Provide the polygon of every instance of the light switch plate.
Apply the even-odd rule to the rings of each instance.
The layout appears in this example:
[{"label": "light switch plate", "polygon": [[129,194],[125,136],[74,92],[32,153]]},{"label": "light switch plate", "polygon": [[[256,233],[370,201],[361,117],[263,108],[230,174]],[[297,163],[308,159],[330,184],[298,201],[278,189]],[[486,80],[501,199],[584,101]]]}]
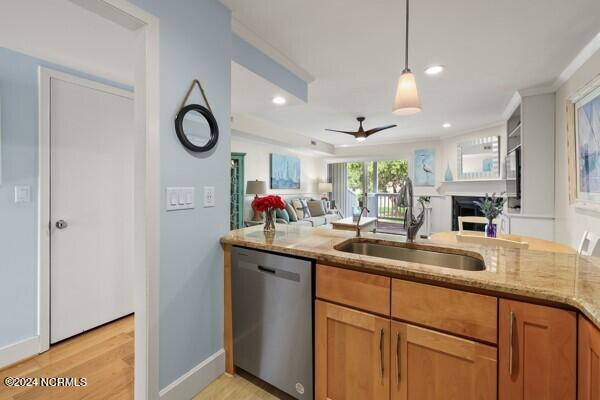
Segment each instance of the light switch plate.
[{"label": "light switch plate", "polygon": [[14,199],[15,203],[21,203],[30,202],[31,200],[31,191],[30,186],[15,186],[14,191]]},{"label": "light switch plate", "polygon": [[204,207],[214,207],[215,205],[215,187],[209,186],[205,186],[204,189]]},{"label": "light switch plate", "polygon": [[195,187],[166,187],[166,210],[169,211],[191,209],[195,209],[194,195]]}]

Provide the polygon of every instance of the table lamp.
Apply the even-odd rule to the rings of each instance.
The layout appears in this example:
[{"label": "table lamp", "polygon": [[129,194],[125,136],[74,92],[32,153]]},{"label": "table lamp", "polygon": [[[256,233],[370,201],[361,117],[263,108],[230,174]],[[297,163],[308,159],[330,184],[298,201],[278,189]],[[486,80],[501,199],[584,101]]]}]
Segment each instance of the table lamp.
[{"label": "table lamp", "polygon": [[332,183],[326,182],[322,182],[318,184],[318,189],[319,193],[323,194],[323,198],[321,199],[328,200],[329,200],[329,193],[333,191]]},{"label": "table lamp", "polygon": [[[247,195],[255,194],[255,199],[262,195],[266,194],[267,190],[267,186],[265,181],[253,180],[255,181],[247,181],[246,192]],[[253,208],[254,213],[252,219],[254,221],[259,221],[263,219],[262,213],[258,211]]]}]

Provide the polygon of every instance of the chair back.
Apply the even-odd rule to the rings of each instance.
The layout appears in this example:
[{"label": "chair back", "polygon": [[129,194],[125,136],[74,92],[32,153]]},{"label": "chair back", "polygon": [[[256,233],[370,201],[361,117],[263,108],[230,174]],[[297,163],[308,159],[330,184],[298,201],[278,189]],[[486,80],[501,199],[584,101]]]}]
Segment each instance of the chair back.
[{"label": "chair back", "polygon": [[584,233],[578,249],[578,254],[586,256],[591,256],[595,254],[598,248],[598,244],[600,240],[600,236],[597,235],[589,231],[584,232]]},{"label": "chair back", "polygon": [[476,244],[509,248],[528,249],[529,247],[529,243],[510,240],[499,238],[491,238],[479,235],[474,235],[462,234],[458,233],[457,238],[458,242],[472,243]]},{"label": "chair back", "polygon": [[[464,231],[463,227],[463,223],[483,224],[484,225],[488,223],[488,219],[484,217],[480,216],[459,216],[458,218],[458,222],[459,232],[463,232]],[[502,229],[502,222],[503,221],[498,218],[497,218],[492,221],[494,222],[501,231]]]}]

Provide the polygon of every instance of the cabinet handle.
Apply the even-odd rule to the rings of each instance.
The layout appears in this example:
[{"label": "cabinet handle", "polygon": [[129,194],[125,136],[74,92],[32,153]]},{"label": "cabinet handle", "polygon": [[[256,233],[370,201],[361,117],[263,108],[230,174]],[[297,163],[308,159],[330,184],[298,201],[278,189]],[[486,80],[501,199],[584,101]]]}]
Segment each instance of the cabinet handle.
[{"label": "cabinet handle", "polygon": [[513,311],[510,311],[509,316],[509,353],[508,357],[509,365],[508,364],[509,370],[509,376],[512,376],[513,372],[513,361],[514,353],[513,349],[514,333],[514,329],[515,315]]},{"label": "cabinet handle", "polygon": [[379,345],[380,353],[380,371],[381,377],[383,380],[384,374],[384,331],[382,328],[380,331],[380,341]]},{"label": "cabinet handle", "polygon": [[396,355],[395,353],[397,371],[396,378],[396,385],[398,386],[400,382],[401,367],[400,364],[400,332],[396,333]]}]

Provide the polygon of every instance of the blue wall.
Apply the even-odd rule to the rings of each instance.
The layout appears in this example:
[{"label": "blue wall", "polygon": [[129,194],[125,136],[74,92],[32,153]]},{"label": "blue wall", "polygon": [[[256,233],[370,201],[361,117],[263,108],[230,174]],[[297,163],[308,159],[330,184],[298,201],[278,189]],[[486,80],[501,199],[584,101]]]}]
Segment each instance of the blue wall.
[{"label": "blue wall", "polygon": [[[0,316],[0,348],[37,335],[38,331],[37,321],[38,303],[37,291],[38,277],[37,245],[38,241],[38,67],[42,66],[131,91],[131,87],[93,76],[0,47],[0,160],[2,164],[0,188]],[[32,202],[26,203],[14,203],[14,186],[30,186]]]},{"label": "blue wall", "polygon": [[[0,347],[37,335],[37,206],[38,148],[38,95],[37,60],[5,49],[0,48],[0,144],[1,156],[0,215]],[[14,185],[31,186],[32,203],[14,203]]]},{"label": "blue wall", "polygon": [[[161,183],[164,203],[164,188],[168,186],[194,186],[196,190],[196,209],[161,213],[160,318],[159,356],[160,360],[160,387],[163,388],[216,352],[223,348],[223,253],[218,239],[229,230],[230,93],[231,49],[230,11],[217,0],[130,0],[135,4],[160,18],[160,82]],[[174,119],[184,95],[195,77],[202,82],[220,129],[219,141],[214,151],[207,154],[193,154],[186,151],[177,139],[174,129]],[[203,186],[215,186],[217,207],[202,208]]]}]

